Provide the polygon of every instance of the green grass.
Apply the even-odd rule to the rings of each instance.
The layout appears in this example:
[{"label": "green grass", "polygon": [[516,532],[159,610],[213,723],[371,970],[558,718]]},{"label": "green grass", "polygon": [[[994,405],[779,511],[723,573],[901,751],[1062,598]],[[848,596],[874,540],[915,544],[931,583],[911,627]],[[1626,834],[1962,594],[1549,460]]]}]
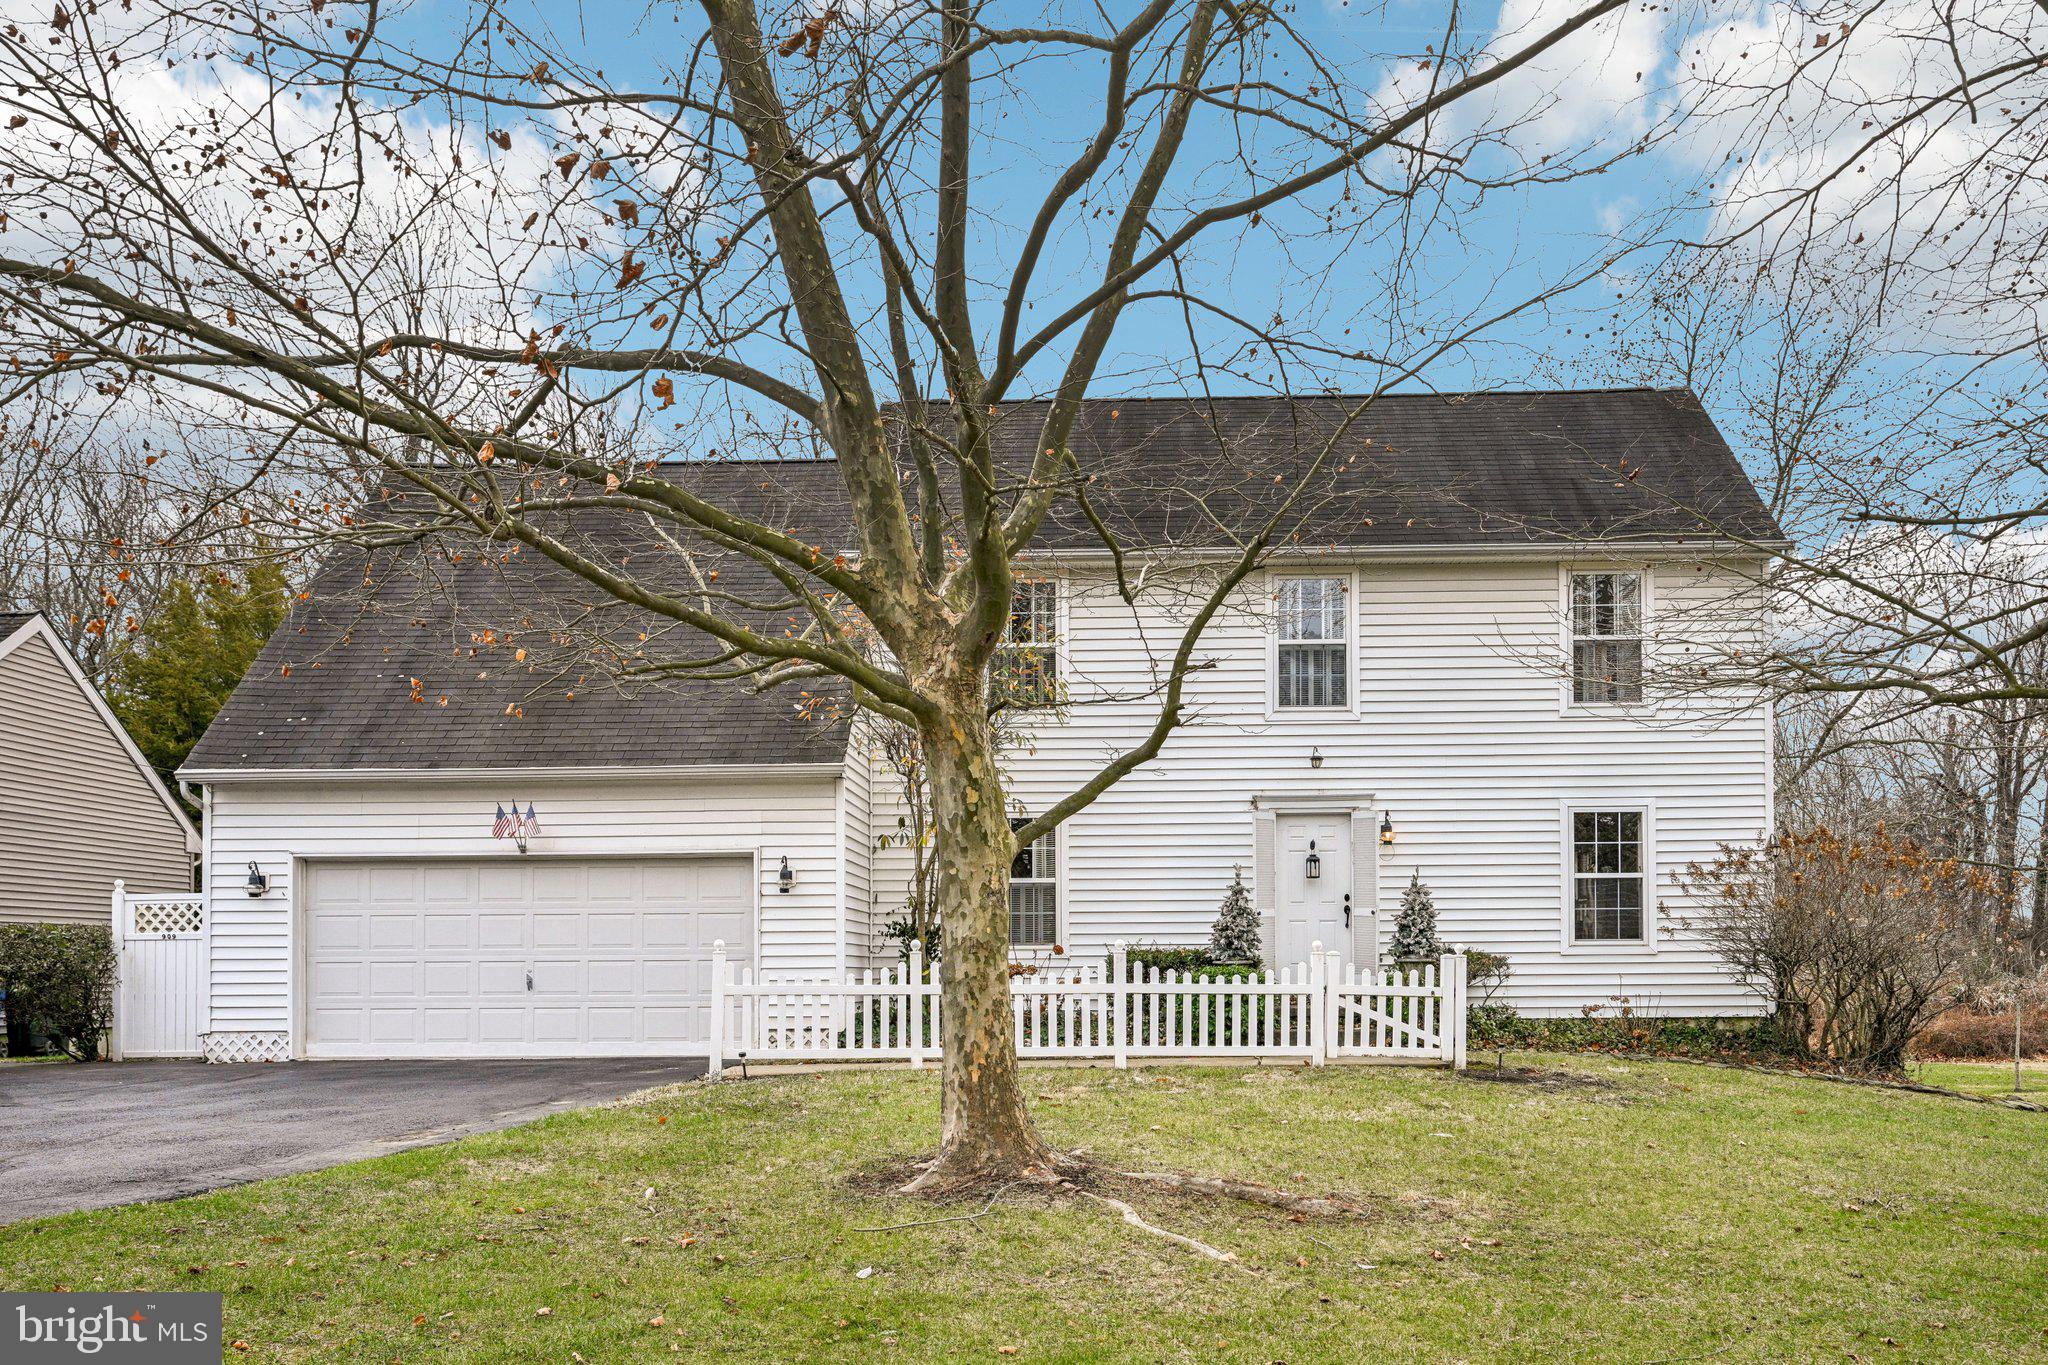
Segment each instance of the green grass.
[{"label": "green grass", "polygon": [[[1980,1061],[1938,1061],[1916,1062],[1909,1068],[1913,1079],[1929,1084],[1977,1095],[2011,1095],[2014,1090],[2013,1064],[2008,1060],[2003,1062]],[[2048,1104],[2048,1061],[2027,1060],[2021,1064],[2022,1094]]]},{"label": "green grass", "polygon": [[943,1215],[931,1206],[855,1191],[847,1176],[932,1140],[938,1089],[931,1073],[865,1072],[692,1086],[452,1144],[168,1204],[68,1216],[0,1229],[0,1285],[222,1290],[235,1358],[544,1360],[709,1357],[725,1360],[1615,1360],[1844,1358],[2041,1360],[2048,1352],[2048,1116],[1923,1096],[1709,1068],[1578,1057],[1546,1061],[1612,1087],[1543,1090],[1407,1069],[1030,1070],[1026,1077],[1047,1134],[1114,1163],[1214,1172],[1383,1197],[1384,1214],[1366,1223],[1302,1223],[1265,1209],[1157,1194],[1132,1197],[1152,1220],[1239,1252],[1243,1268],[1210,1265],[1089,1205],[1000,1204],[983,1218],[885,1232],[862,1229]]}]

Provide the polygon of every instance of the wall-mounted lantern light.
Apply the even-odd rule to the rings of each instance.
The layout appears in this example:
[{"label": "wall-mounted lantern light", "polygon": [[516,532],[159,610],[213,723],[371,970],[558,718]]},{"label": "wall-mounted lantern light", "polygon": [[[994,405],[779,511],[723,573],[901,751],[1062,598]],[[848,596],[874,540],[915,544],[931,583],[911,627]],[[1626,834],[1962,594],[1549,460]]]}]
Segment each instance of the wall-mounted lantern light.
[{"label": "wall-mounted lantern light", "polygon": [[777,879],[778,890],[782,893],[790,893],[795,881],[795,875],[786,855],[781,858]]},{"label": "wall-mounted lantern light", "polygon": [[1312,747],[1309,759],[1311,768],[1320,769],[1323,765],[1324,757],[1319,747]]},{"label": "wall-mounted lantern light", "polygon": [[1322,861],[1316,850],[1315,842],[1311,840],[1305,864],[1305,877],[1310,880],[1319,879],[1321,875]]},{"label": "wall-mounted lantern light", "polygon": [[260,898],[266,894],[269,886],[267,875],[263,873],[258,864],[252,861],[248,864],[249,874],[245,884],[246,893],[252,898]]},{"label": "wall-mounted lantern light", "polygon": [[1395,831],[1389,813],[1383,812],[1379,830],[1379,841],[1384,846],[1391,846],[1395,841]]}]

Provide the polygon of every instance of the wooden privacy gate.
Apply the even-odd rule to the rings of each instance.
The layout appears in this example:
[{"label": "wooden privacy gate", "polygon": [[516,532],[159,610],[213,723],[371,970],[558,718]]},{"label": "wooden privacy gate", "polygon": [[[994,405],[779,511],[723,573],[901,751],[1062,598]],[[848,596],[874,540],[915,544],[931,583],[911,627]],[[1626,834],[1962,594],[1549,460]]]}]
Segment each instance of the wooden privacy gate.
[{"label": "wooden privacy gate", "polygon": [[[1012,1039],[1019,1058],[1109,1059],[1122,1068],[1132,1059],[1223,1058],[1294,1060],[1319,1065],[1336,1058],[1465,1066],[1467,960],[1461,952],[1420,964],[1349,966],[1317,944],[1306,964],[1223,977],[1131,967],[1126,946],[1119,943],[1106,967],[1074,964],[1012,978]],[[927,971],[916,943],[903,964],[841,976],[764,976],[751,967],[735,969],[725,961],[722,943],[714,946],[709,1056],[714,1077],[729,1057],[750,1061],[905,1061],[919,1067],[940,1052],[940,969]]]},{"label": "wooden privacy gate", "polygon": [[208,967],[205,901],[200,895],[130,895],[118,880],[114,883],[112,906],[118,970],[111,1055],[116,1059],[198,1057],[207,1013]]}]

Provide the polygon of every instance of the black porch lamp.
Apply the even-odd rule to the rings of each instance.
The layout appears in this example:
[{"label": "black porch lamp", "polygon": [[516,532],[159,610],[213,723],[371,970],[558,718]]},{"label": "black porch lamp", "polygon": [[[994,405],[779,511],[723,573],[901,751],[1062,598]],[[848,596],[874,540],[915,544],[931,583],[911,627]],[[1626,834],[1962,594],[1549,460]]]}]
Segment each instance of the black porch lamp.
[{"label": "black porch lamp", "polygon": [[1311,880],[1321,878],[1322,861],[1317,851],[1313,839],[1310,843],[1305,865],[1305,877]]},{"label": "black porch lamp", "polygon": [[249,874],[245,884],[246,894],[252,898],[262,897],[267,892],[269,883],[267,876],[263,873],[258,864],[252,861],[248,864]]},{"label": "black porch lamp", "polygon": [[1389,812],[1383,812],[1379,830],[1379,842],[1384,846],[1391,846],[1395,841],[1395,835]]},{"label": "black porch lamp", "polygon": [[778,890],[782,893],[789,893],[794,885],[795,875],[786,855],[781,858],[777,878]]}]

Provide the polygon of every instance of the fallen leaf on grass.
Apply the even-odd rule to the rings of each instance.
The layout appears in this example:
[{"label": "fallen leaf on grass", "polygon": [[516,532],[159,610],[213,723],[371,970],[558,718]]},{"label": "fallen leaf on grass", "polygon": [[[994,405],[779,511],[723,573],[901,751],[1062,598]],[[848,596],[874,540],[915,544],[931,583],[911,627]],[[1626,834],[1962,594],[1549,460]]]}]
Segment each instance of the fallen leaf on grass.
[{"label": "fallen leaf on grass", "polygon": [[1446,1253],[1438,1249],[1430,1249],[1429,1256],[1433,1261],[1442,1262],[1448,1259]]},{"label": "fallen leaf on grass", "polygon": [[536,1310],[536,1316],[551,1316],[553,1311],[551,1307],[541,1307]]},{"label": "fallen leaf on grass", "polygon": [[864,1280],[871,1277],[876,1273],[874,1267],[869,1266],[862,1268],[856,1272],[856,1278]]}]

